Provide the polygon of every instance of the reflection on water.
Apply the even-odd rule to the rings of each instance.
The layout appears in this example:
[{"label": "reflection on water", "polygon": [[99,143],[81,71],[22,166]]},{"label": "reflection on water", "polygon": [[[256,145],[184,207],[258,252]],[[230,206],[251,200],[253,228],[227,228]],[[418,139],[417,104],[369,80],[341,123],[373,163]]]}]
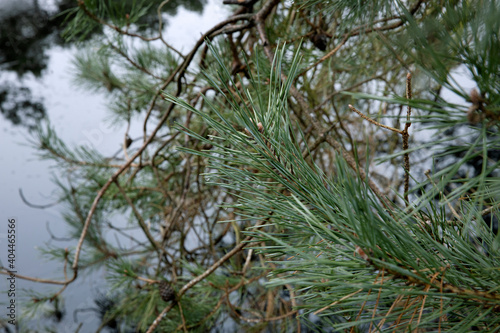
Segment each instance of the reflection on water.
[{"label": "reflection on water", "polygon": [[40,7],[37,1],[30,2],[24,1],[5,1],[0,4],[0,46],[0,69],[3,71],[11,71],[16,73],[20,78],[27,74],[31,74],[39,78],[47,65],[48,58],[45,52],[54,44],[60,45],[64,44],[61,38],[63,16],[53,16],[65,10],[73,1],[70,0],[58,1],[57,10],[53,11]]},{"label": "reflection on water", "polygon": [[36,125],[39,122],[46,116],[45,108],[40,98],[33,96],[31,91],[28,87],[20,86],[16,83],[3,81],[5,82],[0,82],[0,109],[3,115],[14,125],[21,125],[25,126],[29,129],[33,129]]},{"label": "reflection on water", "polygon": [[[46,51],[54,44],[59,45],[63,44],[60,37],[62,18],[61,16],[51,20],[52,13],[38,5],[38,2],[16,1],[5,1],[0,4],[0,72],[0,98],[0,110],[4,117],[16,125],[23,125],[31,129],[40,120],[45,117],[46,112],[41,98],[33,96],[29,88],[20,84],[20,80],[29,75],[40,77],[47,66],[47,58]],[[58,12],[62,11],[67,3],[72,1],[61,1],[58,5]],[[12,75],[5,75],[6,72],[16,73],[13,80]]]},{"label": "reflection on water", "polygon": [[[21,125],[33,130],[34,125],[45,117],[46,113],[43,98],[39,96],[34,96],[29,88],[23,84],[23,79],[32,77],[41,78],[47,68],[48,58],[47,51],[56,46],[69,47],[72,43],[66,43],[63,38],[67,15],[71,15],[72,11],[75,7],[75,0],[57,0],[49,6],[48,2],[40,2],[36,0],[2,0],[0,4],[0,111],[6,119],[15,125]],[[162,8],[164,13],[170,16],[175,15],[180,7],[200,14],[207,0],[191,0],[187,1],[171,0]],[[142,33],[155,32],[158,27],[157,13],[154,4],[162,1],[149,1],[148,11],[138,23],[136,29]],[[100,26],[96,25],[91,34],[84,36],[77,36],[79,40],[84,37],[88,39],[102,32]],[[136,2],[132,0],[121,1],[124,12]],[[13,72],[15,76],[4,74]]]}]

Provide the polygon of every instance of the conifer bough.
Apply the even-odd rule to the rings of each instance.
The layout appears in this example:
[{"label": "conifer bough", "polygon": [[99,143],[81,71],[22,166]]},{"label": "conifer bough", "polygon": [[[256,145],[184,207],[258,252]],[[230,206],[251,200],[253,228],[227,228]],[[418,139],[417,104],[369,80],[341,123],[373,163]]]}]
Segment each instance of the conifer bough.
[{"label": "conifer bough", "polygon": [[[499,103],[500,5],[495,1],[461,2],[395,1],[224,1],[235,11],[226,19],[205,32],[189,52],[183,53],[168,44],[162,30],[169,2],[136,3],[81,0],[69,15],[68,37],[83,37],[100,28],[104,34],[83,43],[75,59],[76,75],[82,85],[106,93],[115,122],[125,128],[120,153],[109,158],[88,147],[69,148],[48,124],[36,134],[42,156],[56,160],[67,176],[59,181],[62,199],[69,207],[64,216],[77,242],[71,250],[48,249],[48,255],[61,259],[65,267],[60,280],[20,277],[64,287],[30,305],[33,309],[64,295],[63,290],[77,279],[79,270],[101,267],[107,270],[110,288],[120,294],[106,318],[114,318],[123,330],[131,327],[144,331],[208,331],[230,321],[236,331],[310,331],[377,332],[427,331],[444,332],[495,331],[499,329],[500,247],[497,224],[499,201]],[[465,88],[453,74],[458,68],[470,74],[476,88]],[[441,91],[445,89],[463,98],[462,104],[452,103]],[[128,227],[118,226],[111,213],[128,216]],[[142,133],[132,132],[134,122],[139,120]]]}]

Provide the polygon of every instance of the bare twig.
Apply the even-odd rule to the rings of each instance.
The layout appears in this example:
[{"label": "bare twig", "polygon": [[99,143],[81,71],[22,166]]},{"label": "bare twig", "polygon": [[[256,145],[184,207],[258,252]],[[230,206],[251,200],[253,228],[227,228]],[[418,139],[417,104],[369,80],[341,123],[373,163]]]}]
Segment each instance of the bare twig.
[{"label": "bare twig", "polygon": [[409,103],[412,97],[411,78],[412,78],[411,73],[408,73],[406,83],[406,96],[408,103],[406,124],[402,133],[403,145],[403,151],[405,151],[404,156],[404,197],[407,208],[409,205],[409,201],[408,196],[409,188],[410,166],[409,154],[407,151],[409,147],[409,135],[408,131],[411,124],[410,120],[411,114],[411,106]]},{"label": "bare twig", "polygon": [[362,288],[350,294],[344,296],[338,300],[318,310],[313,313],[316,315],[317,315],[322,312],[343,301],[363,291],[364,289]]},{"label": "bare twig", "polygon": [[366,116],[354,107],[353,106],[349,104],[348,106],[351,110],[355,112],[359,115],[364,119],[375,125],[383,128],[388,129],[397,133],[402,134],[403,134],[403,131],[397,129],[389,126],[384,125]]},{"label": "bare twig", "polygon": [[60,203],[62,201],[60,200],[49,204],[43,205],[39,205],[30,203],[25,197],[23,193],[22,189],[19,189],[19,194],[23,202],[30,207],[40,209],[44,209],[52,207]]},{"label": "bare twig", "polygon": [[[400,17],[392,16],[391,17],[378,20],[371,22],[371,28],[367,25],[363,25],[359,27],[353,29],[351,32],[344,34],[344,36],[348,35],[352,36],[356,36],[365,33],[384,31],[391,30],[400,27],[408,20],[404,17]],[[418,0],[409,10],[409,14],[414,15],[425,0]],[[398,21],[390,24],[384,26],[374,27],[372,26],[377,23],[386,22],[394,19],[398,19]]]},{"label": "bare twig", "polygon": [[158,29],[159,33],[159,37],[164,44],[165,45],[176,53],[183,58],[185,58],[185,56],[179,51],[168,43],[167,43],[163,37],[163,30],[162,32],[163,24],[161,9],[171,0],[164,0],[158,7],[157,12],[159,25]]},{"label": "bare twig", "polygon": [[247,7],[252,6],[259,0],[223,0],[223,4],[231,4],[244,6]]},{"label": "bare twig", "polygon": [[110,42],[107,44],[119,54],[133,66],[141,71],[146,74],[156,79],[160,80],[164,80],[164,78],[159,77],[152,73],[146,68],[142,66],[136,62],[128,55],[121,49],[113,44],[114,43]]},{"label": "bare twig", "polygon": [[349,36],[350,35],[346,35],[340,43],[332,50],[322,57],[317,61],[309,66],[301,72],[301,73],[297,75],[300,76],[304,74],[324,61],[336,54],[346,42],[348,40]]},{"label": "bare twig", "polygon": [[481,211],[481,215],[483,216],[486,215],[492,211],[493,209],[498,208],[500,207],[500,202],[498,203],[493,205]]}]

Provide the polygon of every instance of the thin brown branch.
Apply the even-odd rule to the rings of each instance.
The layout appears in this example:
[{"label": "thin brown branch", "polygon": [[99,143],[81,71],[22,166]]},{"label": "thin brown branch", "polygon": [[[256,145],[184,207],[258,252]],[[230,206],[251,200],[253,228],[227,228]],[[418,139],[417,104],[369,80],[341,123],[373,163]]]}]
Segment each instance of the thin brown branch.
[{"label": "thin brown branch", "polygon": [[[385,269],[383,269],[377,275],[376,280],[381,274],[381,281],[379,291],[377,295],[377,299],[374,305],[372,312],[372,317],[370,323],[370,325],[368,331],[371,332],[372,327],[377,311],[380,301],[380,297],[382,293],[383,288],[383,284],[384,280]],[[381,327],[380,324],[379,327]]]},{"label": "thin brown branch", "polygon": [[[400,17],[392,16],[391,17],[371,22],[371,27],[367,29],[368,25],[363,25],[359,27],[353,29],[348,33],[344,34],[344,36],[348,35],[352,36],[356,36],[365,33],[365,34],[373,32],[391,30],[400,27],[408,20],[404,17]],[[410,15],[414,15],[421,5],[426,0],[418,0],[409,10]],[[398,21],[384,26],[377,27],[373,27],[374,24],[388,21],[398,19]]]},{"label": "thin brown branch", "polygon": [[[42,146],[39,148],[46,150],[52,154],[53,156],[58,158],[70,164],[82,166],[88,166],[102,168],[119,168],[123,165],[118,164],[104,163],[98,163],[85,161],[81,161],[67,157],[47,145],[42,143]],[[138,167],[137,163],[129,165],[133,167]]]},{"label": "thin brown branch", "polygon": [[310,153],[311,152],[312,152],[322,143],[326,141],[326,138],[329,132],[334,128],[335,124],[331,124],[330,127],[322,131],[321,133],[312,145],[312,146],[307,149],[305,149],[302,155],[304,159],[308,157]]},{"label": "thin brown branch", "polygon": [[158,29],[159,33],[159,37],[163,43],[163,44],[176,53],[183,58],[185,58],[185,56],[179,51],[168,43],[167,43],[163,37],[163,30],[162,32],[163,26],[163,22],[161,10],[170,0],[164,0],[158,7],[157,12],[159,25]]},{"label": "thin brown branch", "polygon": [[497,203],[481,211],[481,215],[483,216],[488,214],[489,213],[493,210],[500,207],[500,202],[498,203]]},{"label": "thin brown branch", "polygon": [[61,281],[49,279],[34,278],[34,277],[27,276],[16,273],[12,273],[4,267],[0,267],[0,274],[9,275],[13,275],[17,278],[29,281],[42,283],[49,284],[62,285],[66,285],[68,281]]},{"label": "thin brown branch", "polygon": [[131,33],[107,22],[103,20],[98,17],[87,8],[84,1],[82,0],[78,0],[78,6],[83,10],[86,15],[96,22],[100,24],[108,27],[114,30],[123,35],[139,38],[144,41],[152,41],[160,39],[160,37],[159,36],[150,38],[148,38],[138,34]]},{"label": "thin brown branch", "polygon": [[398,295],[387,312],[384,317],[378,324],[379,327],[383,327],[383,326],[385,323],[390,314],[396,307],[400,303],[404,296],[405,295]]},{"label": "thin brown branch", "polygon": [[259,0],[223,0],[223,4],[228,5],[239,5],[247,7],[252,6]]},{"label": "thin brown branch", "polygon": [[[471,299],[481,303],[486,307],[488,302],[492,302],[496,304],[500,299],[500,293],[470,289],[465,288],[456,286],[450,283],[437,283],[432,280],[428,282],[424,281],[426,278],[418,279],[412,276],[408,275],[404,275],[400,273],[385,267],[388,272],[396,277],[406,280],[411,283],[418,285],[424,286],[430,285],[433,289],[441,290],[445,293],[452,293],[463,296],[466,296]],[[440,269],[443,270],[447,268],[445,267]]]},{"label": "thin brown branch", "polygon": [[118,180],[115,180],[115,184],[126,201],[131,208],[139,223],[139,225],[146,236],[153,247],[159,254],[163,251],[161,247],[151,234],[147,225],[142,216],[137,209],[135,205],[121,186]]},{"label": "thin brown branch", "polygon": [[[409,147],[409,135],[408,131],[411,124],[410,120],[411,114],[411,107],[408,103],[407,113],[407,117],[405,126],[402,135],[403,142],[404,160],[404,198],[407,208],[409,205],[409,201],[408,196],[409,188],[410,166],[409,154],[407,151]],[[406,97],[409,103],[412,97],[411,78],[412,78],[411,73],[408,73],[406,83]]]},{"label": "thin brown branch", "polygon": [[142,72],[156,79],[160,80],[164,80],[166,79],[157,76],[149,71],[149,70],[135,62],[133,59],[122,50],[116,46],[111,42],[109,42],[108,45],[126,60],[133,66]]},{"label": "thin brown branch", "polygon": [[344,296],[338,300],[318,310],[313,313],[316,315],[317,315],[322,312],[343,301],[350,298],[351,297],[356,295],[364,290],[363,288],[360,289],[354,292]]},{"label": "thin brown branch", "polygon": [[[425,306],[426,300],[428,296],[429,295],[422,295],[422,303],[420,309],[419,315],[416,326],[414,327],[418,327],[420,324],[423,313]],[[431,283],[435,282],[434,281],[440,273],[441,272],[436,272],[432,277],[431,279]],[[427,293],[429,290],[431,286],[429,285],[428,285],[424,288],[424,292]]]},{"label": "thin brown branch", "polygon": [[181,302],[177,302],[177,304],[179,308],[179,312],[181,317],[182,323],[182,327],[184,332],[186,333],[188,332],[185,318],[182,307]]},{"label": "thin brown branch", "polygon": [[348,39],[348,35],[343,38],[343,39],[335,48],[322,57],[317,61],[309,66],[301,72],[298,76],[301,76],[307,72],[312,68],[315,67],[324,61],[336,54],[346,42]]},{"label": "thin brown branch", "polygon": [[364,119],[375,125],[383,128],[388,129],[397,133],[402,134],[403,134],[403,131],[400,130],[389,126],[384,125],[370,118],[362,113],[354,107],[353,106],[349,104],[348,106],[351,110],[355,112],[359,115]]}]

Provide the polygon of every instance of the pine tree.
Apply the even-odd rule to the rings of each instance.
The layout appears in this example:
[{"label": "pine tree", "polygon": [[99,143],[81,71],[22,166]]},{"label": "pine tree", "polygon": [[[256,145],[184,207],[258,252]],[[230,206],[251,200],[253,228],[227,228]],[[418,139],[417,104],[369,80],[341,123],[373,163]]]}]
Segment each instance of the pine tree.
[{"label": "pine tree", "polygon": [[[162,37],[162,9],[166,2],[123,2],[81,0],[71,14],[68,37],[77,38],[100,26],[104,34],[85,43],[75,62],[81,84],[108,92],[110,109],[117,123],[142,122],[145,133],[137,139],[124,132],[123,154],[109,158],[101,155],[95,149],[66,147],[49,125],[40,128],[36,139],[45,157],[54,158],[66,169],[68,182],[60,184],[63,199],[69,204],[66,218],[79,242],[70,252],[54,249],[48,252],[65,260],[71,269],[63,285],[76,281],[80,271],[105,264],[113,292],[120,295],[107,316],[146,332],[207,331],[225,322],[241,331],[270,332],[315,332],[498,331],[500,327],[500,239],[498,235],[500,86],[500,4],[495,1],[315,1],[223,1],[234,6],[234,14],[204,34],[189,53],[181,54]],[[458,69],[468,72],[477,87],[467,91],[452,73]],[[108,216],[119,213],[129,215],[128,228],[117,228]],[[465,99],[463,104],[453,104],[440,93],[444,88]],[[114,246],[106,232],[129,239],[128,246]],[[151,13],[160,13],[153,29],[143,27]],[[165,304],[165,290],[174,299]]]}]

